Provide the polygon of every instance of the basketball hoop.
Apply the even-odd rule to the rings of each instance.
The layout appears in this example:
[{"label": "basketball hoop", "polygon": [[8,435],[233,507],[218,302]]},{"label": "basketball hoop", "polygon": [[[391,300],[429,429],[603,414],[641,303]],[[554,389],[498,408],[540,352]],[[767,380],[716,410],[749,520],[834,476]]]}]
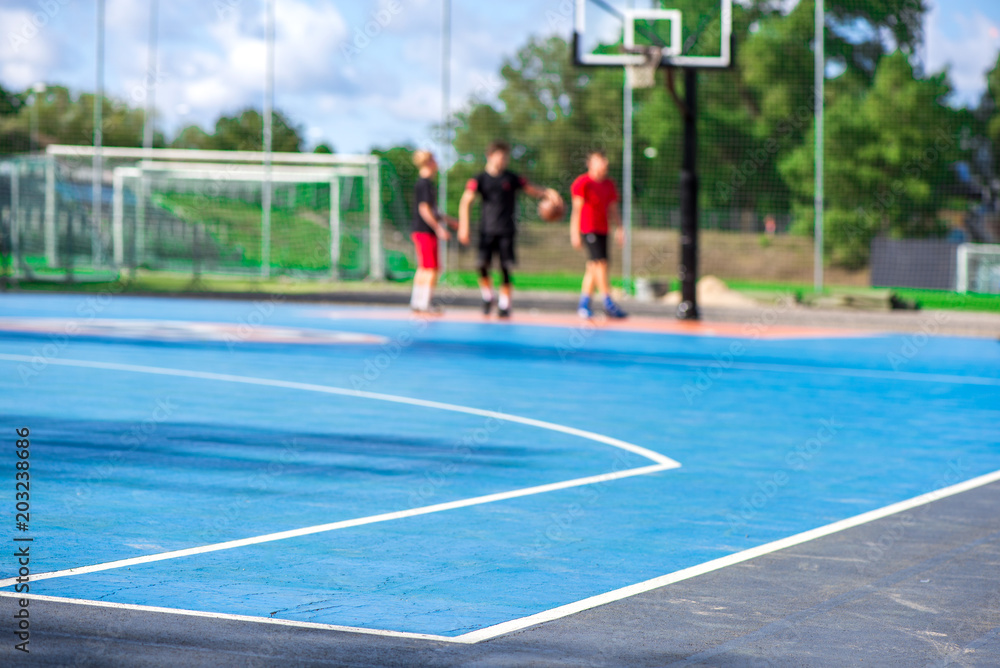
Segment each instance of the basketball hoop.
[{"label": "basketball hoop", "polygon": [[643,56],[643,62],[639,65],[625,65],[627,81],[630,87],[634,89],[646,89],[655,87],[655,74],[662,61],[662,49],[654,46],[640,48],[638,55]]}]

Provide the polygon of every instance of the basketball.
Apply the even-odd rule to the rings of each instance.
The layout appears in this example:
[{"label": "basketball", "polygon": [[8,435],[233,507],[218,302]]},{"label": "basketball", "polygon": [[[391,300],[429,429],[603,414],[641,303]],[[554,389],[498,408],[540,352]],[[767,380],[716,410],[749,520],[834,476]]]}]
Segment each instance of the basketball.
[{"label": "basketball", "polygon": [[542,198],[538,205],[538,213],[540,218],[546,222],[558,222],[565,216],[565,205],[559,201],[549,198]]}]

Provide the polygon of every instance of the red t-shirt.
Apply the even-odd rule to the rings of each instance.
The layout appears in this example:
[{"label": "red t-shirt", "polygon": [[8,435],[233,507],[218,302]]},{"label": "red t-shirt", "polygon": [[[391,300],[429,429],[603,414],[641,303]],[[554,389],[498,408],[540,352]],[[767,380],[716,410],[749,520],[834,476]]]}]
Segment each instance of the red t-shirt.
[{"label": "red t-shirt", "polygon": [[608,234],[608,208],[619,199],[617,190],[612,180],[607,178],[600,182],[595,181],[587,174],[583,174],[574,181],[571,188],[571,196],[583,198],[583,204],[580,216],[580,234]]}]

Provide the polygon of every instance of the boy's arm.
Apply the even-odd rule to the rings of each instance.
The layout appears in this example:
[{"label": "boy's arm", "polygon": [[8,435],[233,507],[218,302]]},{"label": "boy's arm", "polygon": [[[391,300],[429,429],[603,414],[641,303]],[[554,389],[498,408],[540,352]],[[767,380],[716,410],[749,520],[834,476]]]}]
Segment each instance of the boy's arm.
[{"label": "boy's arm", "polygon": [[572,201],[572,209],[570,223],[570,229],[571,243],[574,249],[579,249],[582,245],[580,230],[580,219],[582,208],[584,201],[583,197],[579,196],[573,196]]},{"label": "boy's arm", "polygon": [[562,204],[563,200],[560,194],[555,189],[549,188],[543,188],[529,182],[525,182],[523,188],[526,194],[536,199],[541,199],[546,198],[559,203]]},{"label": "boy's arm", "polygon": [[429,203],[425,202],[420,202],[418,209],[420,214],[423,219],[435,232],[438,237],[445,240],[449,239],[450,235],[445,225],[442,224],[443,219],[432,209]]},{"label": "boy's arm", "polygon": [[458,236],[460,243],[466,246],[469,242],[470,215],[472,203],[475,199],[476,195],[475,191],[466,189],[463,194],[459,206],[459,219]]}]

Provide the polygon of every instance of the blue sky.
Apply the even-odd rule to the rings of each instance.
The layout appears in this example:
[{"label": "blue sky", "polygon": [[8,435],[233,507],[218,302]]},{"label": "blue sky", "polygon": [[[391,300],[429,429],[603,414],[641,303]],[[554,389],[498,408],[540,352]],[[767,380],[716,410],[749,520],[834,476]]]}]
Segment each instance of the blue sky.
[{"label": "blue sky", "polygon": [[[308,142],[329,141],[341,152],[364,152],[375,146],[432,143],[431,125],[440,117],[440,46],[441,0],[278,0],[276,106],[304,128]],[[187,124],[209,125],[220,114],[262,104],[264,59],[262,0],[160,0],[160,80],[156,92],[163,129],[170,133]],[[0,83],[17,91],[39,81],[62,84],[78,90],[94,90],[95,9],[92,0],[4,0],[0,8]],[[497,91],[499,65],[533,34],[570,33],[569,0],[504,0],[495,4],[474,0],[453,0],[453,108],[467,104],[471,97],[489,98]],[[934,0],[927,21],[924,59],[930,72],[948,66],[958,103],[976,103],[985,87],[985,75],[1000,53],[1000,3],[995,0]],[[147,77],[148,2],[140,0],[107,0],[107,43],[106,88],[111,95],[135,104],[144,104]],[[374,37],[354,42],[367,25]],[[359,44],[357,51],[344,48]]]}]

